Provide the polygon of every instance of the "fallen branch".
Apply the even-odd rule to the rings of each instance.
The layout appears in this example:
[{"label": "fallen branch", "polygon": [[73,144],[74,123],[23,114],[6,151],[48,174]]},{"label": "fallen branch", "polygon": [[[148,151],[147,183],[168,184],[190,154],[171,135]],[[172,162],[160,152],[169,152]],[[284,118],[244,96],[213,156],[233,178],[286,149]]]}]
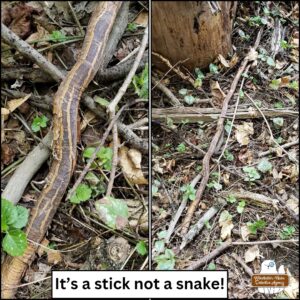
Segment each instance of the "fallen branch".
[{"label": "fallen branch", "polygon": [[[178,124],[183,121],[187,123],[196,123],[200,121],[206,122],[210,122],[215,121],[220,118],[221,110],[208,108],[188,107],[182,107],[178,108],[152,108],[152,119],[156,121],[162,121],[166,122],[168,118],[172,119],[174,124]],[[296,111],[284,109],[263,109],[262,112],[267,117],[274,117],[285,116],[298,117],[298,112]],[[258,110],[254,110],[250,111],[245,109],[238,109],[235,115],[235,119],[253,119],[262,117]],[[226,112],[225,118],[229,119],[231,120],[234,116],[234,111],[231,109]]]},{"label": "fallen branch", "polygon": [[172,92],[170,89],[169,89],[164,85],[160,82],[158,81],[153,77],[152,76],[152,80],[156,87],[160,90],[168,97],[170,101],[169,101],[172,106],[182,106],[182,104]]},{"label": "fallen branch", "polygon": [[279,200],[270,198],[261,194],[259,194],[247,191],[229,191],[231,192],[222,193],[221,196],[231,195],[237,198],[242,199],[246,199],[255,201],[268,206],[272,206],[277,209],[278,209],[277,205],[279,202]]},{"label": "fallen branch", "polygon": [[[276,153],[276,149],[274,148],[272,148],[266,151],[262,152],[261,151],[258,155],[258,157],[262,157],[273,153]],[[286,149],[299,144],[299,139],[298,139],[295,141],[291,142],[281,145],[282,148]]]},{"label": "fallen branch", "polygon": [[203,176],[199,187],[196,194],[196,199],[192,203],[189,208],[184,220],[183,221],[183,227],[181,233],[183,237],[187,232],[192,218],[195,211],[198,206],[204,192],[207,183],[209,178],[210,166],[210,160],[215,151],[217,145],[222,134],[224,125],[225,117],[227,112],[228,106],[230,100],[233,95],[239,80],[244,71],[248,64],[251,59],[250,55],[257,47],[259,43],[262,33],[262,28],[258,34],[255,44],[254,48],[250,50],[249,54],[245,57],[232,83],[229,91],[224,100],[223,105],[221,112],[220,118],[218,119],[216,132],[211,142],[208,150],[206,154],[203,159],[203,170],[202,172]]},{"label": "fallen branch", "polygon": [[219,200],[216,204],[206,211],[204,215],[200,218],[196,224],[192,226],[188,232],[185,235],[182,240],[182,242],[180,246],[180,250],[183,250],[185,246],[189,243],[194,239],[196,235],[198,235],[203,228],[206,223],[215,216],[222,207],[226,205],[226,202],[223,200]]},{"label": "fallen branch", "polygon": [[242,266],[244,270],[250,277],[254,274],[251,268],[247,266],[247,264],[243,261],[244,260],[235,253],[231,253],[230,256],[235,260]]},{"label": "fallen branch", "polygon": [[[171,221],[169,225],[165,239],[165,242],[168,244],[170,240],[170,238],[173,233],[175,229],[175,227],[185,208],[188,200],[182,200],[180,205],[175,215]],[[194,188],[201,178],[201,174],[199,173],[192,181],[190,185]]]},{"label": "fallen branch", "polygon": [[230,240],[226,240],[228,241],[224,242],[217,248],[204,257],[199,260],[195,262],[194,262],[187,267],[186,270],[195,270],[205,265],[210,261],[216,257],[218,256],[232,245],[232,241]]}]

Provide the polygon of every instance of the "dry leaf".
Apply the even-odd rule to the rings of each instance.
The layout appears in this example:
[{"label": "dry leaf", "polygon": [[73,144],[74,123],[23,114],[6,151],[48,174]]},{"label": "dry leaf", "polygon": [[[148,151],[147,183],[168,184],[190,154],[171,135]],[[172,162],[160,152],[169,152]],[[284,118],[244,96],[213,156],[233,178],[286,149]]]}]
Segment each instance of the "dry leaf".
[{"label": "dry leaf", "polygon": [[249,53],[246,58],[250,61],[256,61],[258,56],[258,52],[256,51],[255,50],[255,49],[251,47]]},{"label": "dry leaf", "polygon": [[49,244],[49,240],[45,238],[44,238],[40,244],[40,245],[37,250],[37,253],[40,258],[48,249],[47,248]]},{"label": "dry leaf", "polygon": [[230,182],[229,178],[230,180],[230,174],[228,173],[224,173],[223,176],[223,181],[226,186],[228,186]]},{"label": "dry leaf", "polygon": [[[25,97],[21,98],[8,101],[7,104],[6,108],[8,109],[10,113],[12,112],[25,102],[27,100],[30,98],[31,94],[26,95]],[[2,114],[2,109],[1,112]]]},{"label": "dry leaf", "polygon": [[125,146],[124,146],[120,148],[119,153],[119,163],[121,167],[124,174],[132,184],[148,184],[148,182],[145,178],[142,172],[141,167],[141,158],[142,160],[141,154],[138,150],[134,149],[130,149],[130,150]]},{"label": "dry leaf", "polygon": [[234,226],[232,223],[232,217],[230,213],[226,210],[224,210],[220,215],[219,222],[219,226],[222,227],[221,230],[221,239],[224,240],[231,237],[231,232]]},{"label": "dry leaf", "polygon": [[239,59],[239,58],[236,53],[235,53],[231,59],[229,63],[229,64],[231,68],[235,66],[237,63]]},{"label": "dry leaf", "polygon": [[254,134],[253,123],[251,122],[243,122],[243,124],[241,125],[236,125],[236,129],[235,134],[236,138],[240,145],[248,145],[250,140],[248,136]]},{"label": "dry leaf", "polygon": [[299,202],[297,198],[296,197],[294,198],[295,197],[288,199],[286,203],[286,205],[298,215],[299,213]]},{"label": "dry leaf", "polygon": [[95,119],[96,115],[92,111],[88,110],[85,114],[84,112],[82,123],[81,121],[80,128],[80,130],[83,131],[92,120]]},{"label": "dry leaf", "polygon": [[289,286],[284,289],[284,293],[290,298],[288,299],[298,299],[299,289],[299,284],[298,280],[293,277],[290,272],[288,268],[287,270],[287,274],[289,277]]},{"label": "dry leaf", "polygon": [[62,257],[61,252],[57,251],[50,250],[48,251],[47,252],[47,261],[49,264],[53,264],[55,265],[61,262],[62,261]]},{"label": "dry leaf", "polygon": [[220,87],[218,82],[216,81],[211,81],[210,84],[211,92],[213,99],[214,104],[221,107],[223,105],[223,101],[226,95],[225,94]]},{"label": "dry leaf", "polygon": [[251,163],[252,165],[253,159],[253,152],[250,150],[246,148],[245,148],[241,149],[241,150],[238,155],[238,159],[244,164],[250,165]]},{"label": "dry leaf", "polygon": [[248,241],[248,237],[252,234],[251,233],[249,230],[247,225],[243,225],[241,228],[241,236],[243,240],[244,241]]},{"label": "dry leaf", "polygon": [[245,253],[245,261],[246,263],[251,262],[255,260],[255,258],[259,257],[260,253],[259,250],[258,245],[254,245],[254,246],[249,248]]},{"label": "dry leaf", "polygon": [[148,23],[148,13],[146,11],[142,11],[137,17],[134,21],[135,24],[136,22],[136,24],[141,26],[146,27]]},{"label": "dry leaf", "polygon": [[229,68],[230,66],[226,59],[220,54],[219,53],[218,58],[219,60],[224,67]]},{"label": "dry leaf", "polygon": [[221,229],[221,238],[222,240],[226,240],[226,239],[231,237],[231,232],[234,226],[232,223],[232,220],[228,220],[228,221],[224,223]]}]

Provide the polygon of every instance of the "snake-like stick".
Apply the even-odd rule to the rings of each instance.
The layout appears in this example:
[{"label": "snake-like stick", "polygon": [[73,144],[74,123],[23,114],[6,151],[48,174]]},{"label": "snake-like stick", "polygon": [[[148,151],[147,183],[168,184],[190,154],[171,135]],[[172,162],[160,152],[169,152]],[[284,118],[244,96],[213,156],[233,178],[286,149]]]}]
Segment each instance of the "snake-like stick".
[{"label": "snake-like stick", "polygon": [[53,112],[53,161],[47,179],[47,183],[41,193],[32,211],[32,215],[26,228],[27,237],[30,242],[25,252],[22,256],[16,257],[7,256],[4,261],[2,267],[2,273],[1,296],[5,299],[13,299],[17,286],[26,270],[33,260],[37,248],[44,236],[49,226],[67,188],[73,172],[76,162],[77,119],[79,102],[82,94],[93,78],[98,70],[103,64],[105,46],[122,2],[112,1],[107,1],[99,3],[93,13],[88,26],[80,57],[72,69],[67,75],[59,87],[54,99]]}]

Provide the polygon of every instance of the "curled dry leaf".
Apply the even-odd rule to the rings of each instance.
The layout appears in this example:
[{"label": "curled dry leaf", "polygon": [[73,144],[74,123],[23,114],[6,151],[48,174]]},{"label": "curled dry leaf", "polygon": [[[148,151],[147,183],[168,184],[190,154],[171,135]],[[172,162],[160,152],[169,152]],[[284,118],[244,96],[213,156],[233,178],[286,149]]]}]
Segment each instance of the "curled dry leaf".
[{"label": "curled dry leaf", "polygon": [[210,84],[211,92],[213,99],[214,104],[218,106],[222,107],[223,103],[223,101],[226,95],[225,94],[220,87],[219,83],[216,81],[211,81]]},{"label": "curled dry leaf", "polygon": [[[30,98],[31,94],[26,95],[25,97],[12,100],[8,101],[7,104],[6,108],[9,112],[10,113],[12,112],[20,106],[26,101]],[[2,108],[1,110],[1,115],[2,113]]]},{"label": "curled dry leaf", "polygon": [[243,240],[244,241],[248,241],[248,238],[250,234],[251,236],[251,232],[249,230],[247,225],[243,225],[241,228],[241,236]]},{"label": "curled dry leaf", "polygon": [[130,149],[130,150],[125,146],[124,146],[120,148],[119,153],[119,163],[121,167],[124,174],[132,184],[139,184],[143,185],[148,184],[148,181],[144,176],[141,169],[141,165],[142,155],[138,150],[134,149]]},{"label": "curled dry leaf", "polygon": [[141,26],[146,27],[148,23],[148,13],[146,11],[142,11],[137,17],[134,21],[135,24],[136,22],[136,24]]},{"label": "curled dry leaf", "polygon": [[248,56],[247,54],[247,59],[250,61],[254,61],[254,62],[256,61],[258,56],[258,52],[253,48],[251,47]]},{"label": "curled dry leaf", "polygon": [[235,134],[236,138],[240,145],[248,145],[250,140],[249,137],[249,135],[253,135],[254,134],[253,123],[251,122],[243,122],[243,124],[241,125],[236,125],[236,129]]},{"label": "curled dry leaf", "polygon": [[246,263],[254,261],[255,259],[256,258],[260,256],[260,254],[259,250],[258,245],[254,245],[254,246],[249,248],[245,253],[245,261]]},{"label": "curled dry leaf", "polygon": [[231,237],[231,232],[234,226],[232,223],[232,217],[230,213],[226,210],[224,210],[221,214],[219,220],[219,226],[222,227],[221,230],[221,239],[224,240]]},{"label": "curled dry leaf", "polygon": [[230,66],[226,59],[220,54],[219,53],[218,58],[219,60],[224,67],[229,68]]}]

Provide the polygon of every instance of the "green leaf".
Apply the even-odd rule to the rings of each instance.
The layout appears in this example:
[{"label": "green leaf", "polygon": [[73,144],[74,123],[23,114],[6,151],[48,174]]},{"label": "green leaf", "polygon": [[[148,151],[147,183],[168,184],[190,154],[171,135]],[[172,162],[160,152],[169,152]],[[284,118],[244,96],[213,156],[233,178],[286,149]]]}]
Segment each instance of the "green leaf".
[{"label": "green leaf", "polygon": [[276,63],[275,65],[275,62],[272,57],[268,56],[267,59],[267,61],[266,61],[269,66],[275,67]]},{"label": "green leaf", "polygon": [[95,204],[97,210],[101,218],[108,226],[114,229],[121,229],[125,227],[127,225],[128,221],[128,208],[126,203],[124,200],[116,199],[112,197],[105,197],[100,200],[96,201]]},{"label": "green leaf", "polygon": [[139,254],[143,256],[147,254],[148,252],[148,251],[145,241],[139,241],[136,245],[136,250]]},{"label": "green leaf", "polygon": [[224,158],[228,161],[233,161],[234,159],[234,157],[232,153],[227,149],[224,151]]},{"label": "green leaf", "polygon": [[276,117],[278,118],[273,118],[272,120],[275,126],[276,127],[278,128],[283,126],[284,120],[282,117]]},{"label": "green leaf", "polygon": [[244,97],[244,93],[242,89],[239,91],[239,95],[240,99],[243,99]]},{"label": "green leaf", "polygon": [[246,202],[243,200],[244,201],[240,201],[238,204],[237,208],[237,212],[240,214],[242,214],[243,210],[244,212],[244,207],[246,206]]},{"label": "green leaf", "polygon": [[42,115],[41,117],[37,116],[34,119],[31,125],[31,128],[33,132],[37,132],[40,131],[41,128],[46,128],[47,126],[48,118],[46,116]]},{"label": "green leaf", "polygon": [[65,34],[60,31],[53,31],[50,36],[50,39],[54,42],[63,42],[67,39],[66,38]]},{"label": "green leaf", "polygon": [[186,95],[184,98],[185,103],[189,104],[187,105],[192,105],[193,104],[195,100],[194,96],[190,95]]},{"label": "green leaf", "polygon": [[159,240],[155,242],[154,247],[154,249],[158,252],[156,253],[160,253],[164,251],[165,246],[165,242],[163,240]]},{"label": "green leaf", "polygon": [[273,79],[269,85],[270,88],[274,90],[278,90],[280,86],[281,82],[281,80],[279,79]]},{"label": "green leaf", "polygon": [[148,98],[148,64],[146,64],[144,69],[141,74],[133,76],[132,83],[134,87],[136,95],[137,93],[139,97],[144,98]]},{"label": "green leaf", "polygon": [[27,245],[27,239],[25,233],[19,229],[14,229],[8,231],[3,240],[2,243],[3,250],[12,256],[19,256],[23,255],[26,249]]},{"label": "green leaf", "polygon": [[294,226],[287,226],[285,227],[284,227],[280,233],[280,238],[283,239],[288,239],[292,237],[296,230]]},{"label": "green leaf", "polygon": [[186,151],[186,147],[184,143],[182,143],[178,145],[176,149],[178,152],[183,153]]},{"label": "green leaf", "polygon": [[291,88],[297,91],[299,90],[298,82],[297,81],[293,81],[289,83],[289,88]]},{"label": "green leaf", "polygon": [[17,216],[17,220],[12,224],[12,228],[13,227],[17,229],[20,229],[26,226],[27,222],[28,222],[29,212],[27,208],[18,205],[17,207],[16,205]]},{"label": "green leaf", "polygon": [[261,230],[265,228],[266,227],[266,223],[265,221],[260,219],[253,223],[249,222],[248,221],[247,226],[249,230],[252,234],[256,234],[257,232],[257,230]]},{"label": "green leaf", "polygon": [[243,166],[243,171],[247,174],[247,178],[246,176],[245,181],[255,181],[256,179],[260,179],[260,175],[256,169],[257,168],[253,167],[245,166],[244,168]]},{"label": "green leaf", "polygon": [[152,194],[153,196],[157,196],[158,191],[158,187],[154,185],[152,185]]},{"label": "green leaf", "polygon": [[127,30],[131,32],[135,32],[137,29],[137,24],[133,23],[128,23],[127,28]]},{"label": "green leaf", "polygon": [[83,157],[86,158],[91,158],[96,149],[95,147],[88,147],[87,149],[86,147],[83,153]]},{"label": "green leaf", "polygon": [[15,206],[11,202],[4,198],[1,198],[1,232],[6,232],[12,224],[14,224],[17,220],[18,216],[18,212]]},{"label": "green leaf", "polygon": [[272,169],[272,165],[267,158],[262,158],[264,159],[261,159],[257,167],[259,171],[262,171],[260,172],[265,173],[271,170]]},{"label": "green leaf", "polygon": [[209,263],[208,268],[208,270],[212,271],[216,270],[216,265],[213,263]]},{"label": "green leaf", "polygon": [[231,203],[235,203],[237,200],[235,196],[233,195],[228,195],[226,198],[227,202]]},{"label": "green leaf", "polygon": [[163,239],[167,236],[167,232],[168,231],[164,230],[159,232],[158,233],[157,235],[159,239]]},{"label": "green leaf", "polygon": [[232,215],[226,210],[225,210],[220,214],[219,223],[221,224],[226,222],[232,220]]},{"label": "green leaf", "polygon": [[154,259],[157,264],[157,270],[173,270],[175,265],[175,255],[171,249],[167,249],[166,248],[165,253],[155,257]]},{"label": "green leaf", "polygon": [[100,96],[96,96],[94,100],[95,100],[95,102],[99,104],[101,106],[105,108],[109,106],[110,103],[107,99],[99,97]]},{"label": "green leaf", "polygon": [[195,73],[197,77],[197,79],[200,79],[201,80],[205,78],[205,76],[203,72],[198,68],[195,68]]},{"label": "green leaf", "polygon": [[216,181],[212,181],[208,183],[207,186],[209,188],[213,188],[217,191],[221,190],[222,188],[222,184],[221,184]]},{"label": "green leaf", "polygon": [[226,124],[225,124],[224,128],[228,135],[230,133],[230,129],[231,129],[232,122],[228,120],[226,120]]},{"label": "green leaf", "polygon": [[189,200],[194,201],[196,197],[196,191],[194,187],[192,185],[188,184],[183,186],[182,186],[180,190],[185,193],[183,195],[183,200],[185,200],[185,201],[189,199]]},{"label": "green leaf", "polygon": [[218,74],[219,72],[218,71],[218,67],[214,64],[211,63],[209,66],[210,73],[214,74]]},{"label": "green leaf", "polygon": [[194,82],[194,87],[197,88],[202,86],[202,79],[198,78],[196,78],[196,80]]},{"label": "green leaf", "polygon": [[277,102],[274,104],[274,108],[275,108],[279,109],[284,107],[284,104],[281,102]]},{"label": "green leaf", "polygon": [[97,152],[97,156],[101,161],[102,163],[104,168],[109,171],[111,170],[112,166],[113,150],[109,147],[101,147],[98,153]]},{"label": "green leaf", "polygon": [[180,89],[179,91],[179,95],[180,94],[184,96],[187,94],[188,90],[184,88],[185,89]]},{"label": "green leaf", "polygon": [[84,184],[80,184],[77,188],[75,192],[71,197],[70,200],[71,203],[78,204],[85,201],[89,200],[91,197],[92,191],[90,187],[88,185]]}]

